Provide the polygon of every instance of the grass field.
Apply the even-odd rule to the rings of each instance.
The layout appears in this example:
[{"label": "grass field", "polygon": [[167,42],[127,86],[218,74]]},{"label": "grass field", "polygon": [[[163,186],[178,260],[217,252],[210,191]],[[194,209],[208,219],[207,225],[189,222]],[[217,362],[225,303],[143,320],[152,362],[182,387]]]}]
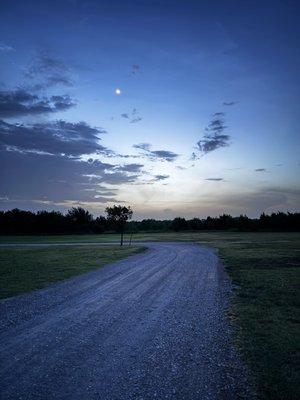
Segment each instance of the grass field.
[{"label": "grass field", "polygon": [[279,241],[279,234],[270,234],[262,240],[243,241],[230,243],[217,241],[213,245],[219,249],[219,253],[225,264],[228,272],[237,288],[230,313],[230,317],[237,329],[237,344],[252,370],[256,378],[259,398],[277,400],[295,400],[300,398],[299,377],[299,367],[300,333],[299,329],[300,319],[299,313],[300,285],[300,240],[299,235],[286,233]]},{"label": "grass field", "polygon": [[[209,232],[193,232],[173,233],[150,233],[133,235],[135,241],[161,240],[168,241],[191,241],[206,245],[217,249],[236,287],[229,316],[236,329],[236,342],[243,356],[249,365],[256,379],[259,398],[277,400],[295,400],[300,398],[299,387],[299,347],[300,343],[299,331],[300,265],[300,233],[269,233]],[[92,246],[78,248],[57,247],[33,249],[27,248],[0,248],[1,264],[5,265],[4,278],[10,284],[0,292],[3,297],[17,289],[23,291],[30,290],[34,287],[41,287],[55,281],[59,275],[61,279],[93,268],[137,251],[137,249],[112,247],[98,249]],[[119,235],[102,235],[7,237],[0,237],[0,243],[93,243],[119,241]],[[48,271],[55,265],[53,276]],[[30,283],[34,276],[35,284]]]},{"label": "grass field", "polygon": [[64,246],[57,247],[52,246],[50,247],[35,248],[29,247],[23,248],[19,247],[7,248],[0,248],[0,298],[5,298],[48,286],[53,283],[88,271],[102,266],[108,263],[113,262],[143,250],[143,247],[128,247],[120,248],[120,246],[91,247],[87,246],[82,247]]},{"label": "grass field", "polygon": [[[182,232],[140,233],[134,234],[132,239],[133,243],[137,241],[185,241],[200,242],[205,244],[220,245],[224,242],[229,244],[237,242],[249,243],[266,242],[275,242],[284,243],[291,240],[299,238],[299,233],[265,232],[239,232],[205,231],[203,232]],[[0,236],[0,244],[41,243],[99,243],[114,242],[119,243],[120,239],[120,234],[102,234],[98,235],[88,234],[84,235],[60,235],[28,236]],[[124,242],[129,241],[130,235],[125,233],[124,238]]]}]

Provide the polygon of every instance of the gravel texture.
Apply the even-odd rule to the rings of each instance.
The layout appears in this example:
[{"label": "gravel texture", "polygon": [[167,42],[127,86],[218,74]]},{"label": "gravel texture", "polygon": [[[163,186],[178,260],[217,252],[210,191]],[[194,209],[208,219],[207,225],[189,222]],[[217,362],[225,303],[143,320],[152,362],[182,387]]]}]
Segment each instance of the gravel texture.
[{"label": "gravel texture", "polygon": [[199,399],[254,399],[249,382],[247,370],[238,357],[232,342],[232,332],[226,320],[226,310],[230,295],[231,285],[215,253],[210,250],[195,244],[175,243],[147,243],[148,250],[124,260],[32,293],[0,301],[1,319],[0,348],[1,370],[0,375],[1,399],[47,399],[94,400]]}]

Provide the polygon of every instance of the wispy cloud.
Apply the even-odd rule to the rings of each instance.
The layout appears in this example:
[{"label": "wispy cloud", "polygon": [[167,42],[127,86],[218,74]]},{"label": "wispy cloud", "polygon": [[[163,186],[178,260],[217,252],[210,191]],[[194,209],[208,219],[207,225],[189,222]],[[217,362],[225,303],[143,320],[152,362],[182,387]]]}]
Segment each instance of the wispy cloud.
[{"label": "wispy cloud", "polygon": [[136,144],[132,146],[136,149],[144,150],[142,151],[146,152],[144,154],[149,160],[154,161],[158,160],[172,162],[176,160],[178,158],[179,154],[177,154],[171,151],[165,150],[151,150],[152,146],[148,143],[139,143],[141,144]]},{"label": "wispy cloud", "polygon": [[151,147],[151,144],[147,143],[141,143],[133,145],[133,148],[140,149],[146,151],[150,151]]},{"label": "wispy cloud", "polygon": [[253,171],[257,172],[266,172],[268,171],[264,168],[258,168]]},{"label": "wispy cloud", "polygon": [[59,95],[47,97],[41,97],[28,91],[21,89],[6,91],[0,91],[0,117],[5,118],[30,115],[35,115],[51,113],[68,110],[70,108],[75,106],[77,104],[67,95]]},{"label": "wispy cloud", "polygon": [[179,156],[180,155],[171,151],[165,150],[157,150],[155,151],[151,151],[150,153],[150,157],[154,159],[158,159],[168,161],[168,162],[172,162],[176,160]]},{"label": "wispy cloud", "polygon": [[3,52],[8,52],[15,51],[15,49],[11,46],[8,45],[3,42],[0,42],[0,51]]},{"label": "wispy cloud", "polygon": [[73,86],[74,83],[71,77],[71,72],[69,67],[61,60],[57,58],[51,56],[46,53],[42,53],[35,57],[32,61],[29,66],[25,69],[24,74],[25,78],[37,81],[39,81],[32,87],[36,90],[41,90],[57,85],[68,86]]},{"label": "wispy cloud", "polygon": [[232,106],[238,103],[237,101],[231,101],[227,102],[223,102],[223,106]]},{"label": "wispy cloud", "polygon": [[[0,149],[0,169],[6,172],[1,178],[0,185],[0,192],[10,198],[18,198],[19,200],[42,201],[64,202],[71,201],[80,202],[84,201],[95,202],[105,202],[117,200],[115,196],[117,195],[120,185],[134,183],[138,178],[138,174],[131,174],[121,171],[115,171],[115,165],[98,161],[88,162],[64,155],[54,155],[13,151],[5,151]],[[116,188],[110,195],[108,191],[103,191],[103,184],[111,185]],[[18,179],[11,179],[17,175]]]},{"label": "wispy cloud", "polygon": [[171,175],[155,175],[154,178],[155,181],[160,181],[168,179],[170,176]]},{"label": "wispy cloud", "polygon": [[131,74],[134,75],[138,74],[140,71],[140,65],[138,64],[133,64],[131,67]]},{"label": "wispy cloud", "polygon": [[129,122],[132,123],[137,123],[141,121],[142,121],[142,117],[139,114],[138,110],[135,108],[134,107],[130,113],[122,113],[121,116],[122,118],[130,120]]},{"label": "wispy cloud", "polygon": [[83,154],[100,153],[105,154],[110,153],[110,150],[99,144],[101,134],[107,132],[100,128],[95,128],[90,126],[84,122],[74,123],[67,122],[62,120],[51,122],[38,123],[29,125],[19,124],[11,124],[0,120],[0,148],[14,148],[20,151],[41,152],[51,154],[64,154],[68,156],[79,156]]},{"label": "wispy cloud", "polygon": [[132,123],[137,123],[141,121],[143,119],[140,117],[138,117],[133,119],[129,122]]},{"label": "wispy cloud", "polygon": [[[205,129],[205,134],[202,139],[197,142],[197,149],[200,153],[205,154],[214,151],[219,148],[229,146],[230,136],[224,133],[225,129],[227,128],[225,124],[224,118],[225,114],[222,112],[218,112],[213,114],[212,118],[209,124]],[[198,155],[194,152],[191,159],[194,160],[198,158]]]},{"label": "wispy cloud", "polygon": [[117,166],[116,169],[119,171],[130,173],[136,173],[141,171],[141,169],[145,166],[142,164],[136,163],[132,163],[130,164],[126,164],[121,166]]},{"label": "wispy cloud", "polygon": [[256,190],[252,190],[250,189],[242,192],[226,194],[221,192],[218,193],[209,199],[209,204],[211,208],[221,207],[228,212],[237,213],[241,213],[254,216],[263,212],[277,212],[278,210],[295,212],[299,210],[300,198],[300,192],[299,188],[291,187],[275,187],[267,186]]}]

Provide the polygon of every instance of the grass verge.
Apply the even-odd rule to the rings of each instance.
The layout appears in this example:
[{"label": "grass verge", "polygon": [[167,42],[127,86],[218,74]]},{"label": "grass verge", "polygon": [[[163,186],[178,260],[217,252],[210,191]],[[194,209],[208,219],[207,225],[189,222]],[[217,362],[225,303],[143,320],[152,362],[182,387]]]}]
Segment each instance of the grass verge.
[{"label": "grass verge", "polygon": [[300,398],[299,377],[299,350],[300,341],[299,328],[300,318],[299,314],[300,260],[299,256],[300,246],[299,236],[291,235],[287,233],[284,241],[250,242],[231,243],[229,247],[227,243],[213,243],[219,249],[219,253],[225,264],[228,272],[237,288],[230,315],[237,329],[237,345],[251,368],[256,379],[259,399],[286,400],[295,400]]},{"label": "grass verge", "polygon": [[92,246],[84,246],[78,247],[74,246],[62,246],[58,247],[53,246],[49,247],[35,248],[30,247],[26,248],[15,247],[9,248],[0,248],[0,298],[5,298],[45,287],[55,282],[89,271],[139,252],[144,250],[142,247],[133,247],[107,246],[100,247]]},{"label": "grass verge", "polygon": [[[299,239],[299,233],[292,232],[288,233],[276,232],[242,232],[220,231],[205,231],[191,232],[187,231],[185,232],[163,232],[135,233],[132,238],[133,243],[141,241],[177,241],[200,242],[204,244],[214,244],[221,247],[224,243],[230,245],[237,242],[248,243],[282,242],[283,243],[290,240]],[[10,244],[53,243],[91,243],[120,242],[120,235],[112,233],[108,234],[89,234],[67,235],[52,235],[12,236],[0,236],[0,245]],[[124,234],[124,241],[128,242],[131,234]]]}]

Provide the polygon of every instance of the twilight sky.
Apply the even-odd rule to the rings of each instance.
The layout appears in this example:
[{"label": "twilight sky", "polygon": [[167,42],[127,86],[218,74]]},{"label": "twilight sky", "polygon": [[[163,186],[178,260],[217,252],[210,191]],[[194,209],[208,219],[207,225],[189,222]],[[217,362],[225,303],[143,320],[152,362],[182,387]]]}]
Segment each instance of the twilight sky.
[{"label": "twilight sky", "polygon": [[224,213],[255,215],[278,210],[300,211],[299,171],[300,167],[299,112],[300,105],[299,2],[291,0],[254,1],[144,0],[68,0],[30,1],[3,0],[0,6],[0,209],[20,208],[33,210],[48,209],[66,210],[72,206],[81,205],[97,215],[102,213],[106,206],[119,203],[132,205],[135,219],[147,217],[167,219],[177,216],[202,217]]}]

